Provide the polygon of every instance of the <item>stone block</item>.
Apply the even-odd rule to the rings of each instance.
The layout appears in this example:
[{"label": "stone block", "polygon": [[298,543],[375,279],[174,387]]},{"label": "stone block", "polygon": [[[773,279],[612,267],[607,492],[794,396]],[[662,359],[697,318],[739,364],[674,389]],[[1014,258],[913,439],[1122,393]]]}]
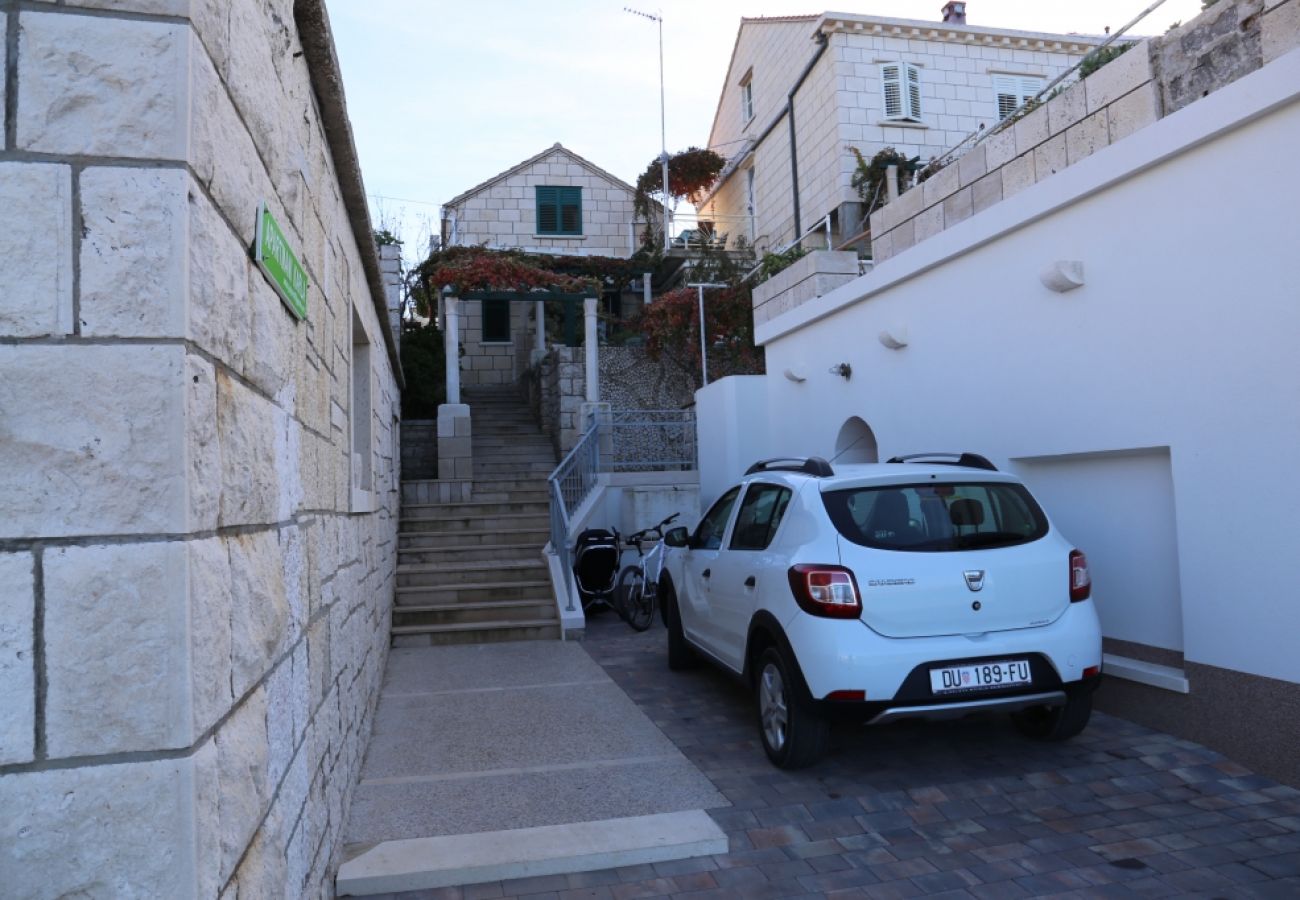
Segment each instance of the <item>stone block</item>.
[{"label": "stone block", "polygon": [[1017,155],[1015,128],[1011,125],[986,139],[983,143],[985,150],[987,168],[991,171],[1006,164]]},{"label": "stone block", "polygon": [[873,233],[871,240],[871,255],[874,262],[879,263],[889,259],[893,254],[893,244],[892,233],[888,233],[877,236]]},{"label": "stone block", "polygon": [[192,672],[193,734],[202,734],[230,710],[233,700],[231,689],[231,632],[232,582],[229,553],[224,540],[214,537],[186,543],[190,626],[188,635]]},{"label": "stone block", "polygon": [[1051,138],[1036,148],[1033,153],[1036,179],[1040,181],[1067,167],[1069,163],[1066,145],[1066,136],[1062,134]]},{"label": "stone block", "polygon": [[265,689],[259,686],[235,711],[216,734],[217,762],[221,787],[219,805],[220,880],[223,884],[234,871],[263,817],[273,789],[267,778],[269,746],[266,722],[267,700]]},{"label": "stone block", "polygon": [[204,751],[183,758],[9,774],[0,779],[0,808],[5,810],[6,839],[0,842],[0,882],[9,897],[214,897],[219,887],[210,844],[196,824],[219,792],[212,782],[210,754]]},{"label": "stone block", "polygon": [[911,248],[916,242],[914,220],[908,220],[890,232],[893,252],[897,254]]},{"label": "stone block", "polygon": [[225,539],[230,561],[231,583],[231,643],[232,693],[237,700],[260,680],[293,638],[294,626],[292,612],[286,592],[284,570],[277,533],[274,529],[258,532],[233,535]]},{"label": "stone block", "polygon": [[19,21],[17,148],[52,153],[156,159],[184,160],[187,156],[189,28],[181,25],[112,18],[22,12]]},{"label": "stone block", "polygon": [[1300,0],[1287,0],[1271,7],[1264,15],[1261,24],[1261,45],[1262,63],[1267,64],[1300,45]]},{"label": "stone block", "polygon": [[1109,145],[1108,110],[1101,110],[1066,130],[1067,164],[1072,165]]},{"label": "stone block", "polygon": [[1047,140],[1050,135],[1048,117],[1048,111],[1046,106],[1040,106],[1022,117],[1010,128],[1014,131],[1017,157],[1031,151],[1040,144]]},{"label": "stone block", "polygon": [[192,742],[186,554],[183,541],[142,544],[59,548],[46,551],[44,565],[45,599],[44,630],[47,686],[46,715],[47,746],[52,758],[186,747]]},{"label": "stone block", "polygon": [[987,147],[982,144],[965,153],[958,162],[961,187],[967,187],[986,174],[988,170],[987,159]]},{"label": "stone block", "polygon": [[1143,84],[1153,79],[1150,42],[1145,41],[1105,64],[1082,81],[1086,91],[1087,109],[1088,114],[1093,114]]},{"label": "stone block", "polygon": [[189,334],[199,346],[234,369],[240,369],[252,339],[252,313],[249,294],[249,253],[207,198],[199,191],[191,190],[189,194],[190,228],[188,300]]},{"label": "stone block", "polygon": [[80,301],[81,333],[86,336],[185,337],[185,259],[187,252],[189,175],[180,170],[112,168],[88,168],[79,176],[83,224],[80,254]]},{"label": "stone block", "polygon": [[34,559],[31,553],[0,553],[0,698],[0,765],[29,762],[34,758],[35,722],[35,699],[34,624],[35,610],[34,587]]},{"label": "stone block", "polygon": [[25,337],[73,333],[72,198],[71,168],[66,165],[0,161],[0,251],[7,264],[0,266],[0,336]]},{"label": "stone block", "polygon": [[972,187],[965,187],[945,200],[943,206],[945,227],[950,227],[968,218],[973,214],[972,201]]},{"label": "stone block", "polygon": [[1036,182],[1035,162],[1033,153],[1027,153],[1014,159],[1005,165],[1002,170],[1003,195],[1004,199],[1008,199]]},{"label": "stone block", "polygon": [[293,382],[294,361],[305,355],[305,346],[299,351],[297,330],[305,327],[283,303],[256,266],[246,266],[251,316],[250,338],[237,367],[251,383],[268,395],[277,396]]},{"label": "stone block", "polygon": [[1086,91],[1083,82],[1076,82],[1051,99],[1047,101],[1048,121],[1049,132],[1053,135],[1062,133],[1088,115]]},{"label": "stone block", "polygon": [[183,408],[184,347],[176,346],[134,346],[0,345],[0,422],[4,422],[4,439],[0,441],[0,496],[5,497],[5,514],[0,517],[0,537],[62,536],[95,534],[172,533],[184,531],[186,496],[184,465]]},{"label": "stone block", "polygon": [[961,185],[959,166],[951,163],[925,181],[922,185],[924,193],[924,206],[928,208],[940,202],[958,190]]},{"label": "stone block", "polygon": [[272,461],[278,458],[278,424],[283,415],[272,403],[219,370],[216,374],[217,392],[217,425],[220,437],[221,485],[219,520],[222,526],[271,523],[277,521],[280,491],[278,472]]},{"label": "stone block", "polygon": [[[238,232],[238,243],[246,250],[254,241],[257,206],[263,199],[272,201],[275,193],[256,148],[206,53],[197,49],[192,54],[191,91],[190,104],[194,111],[189,124],[190,163],[199,181],[207,187],[218,205]],[[276,208],[275,214],[295,247],[304,246],[281,210]],[[338,295],[345,296],[347,292],[340,290]]]},{"label": "stone block", "polygon": [[186,355],[184,387],[185,395],[185,478],[188,497],[187,532],[208,531],[216,528],[218,522],[222,472],[217,423],[217,399],[216,376],[213,366],[200,356]]},{"label": "stone block", "polygon": [[[7,88],[0,87],[0,102],[5,108],[0,108],[0,133],[4,133],[4,130],[7,126],[7,104],[5,95]],[[0,72],[6,71],[7,61],[7,42],[0,42]],[[7,35],[8,13],[0,10],[0,26]]]},{"label": "stone block", "polygon": [[916,243],[922,241],[942,231],[945,227],[944,210],[944,203],[939,203],[927,209],[911,221],[913,226]]},{"label": "stone block", "polygon": [[998,169],[978,180],[971,185],[972,206],[972,214],[978,213],[994,205],[1002,200],[1002,170]]},{"label": "stone block", "polygon": [[1159,106],[1159,92],[1155,82],[1149,82],[1119,99],[1106,108],[1105,112],[1107,116],[1109,141],[1113,143],[1153,123],[1160,117]]}]

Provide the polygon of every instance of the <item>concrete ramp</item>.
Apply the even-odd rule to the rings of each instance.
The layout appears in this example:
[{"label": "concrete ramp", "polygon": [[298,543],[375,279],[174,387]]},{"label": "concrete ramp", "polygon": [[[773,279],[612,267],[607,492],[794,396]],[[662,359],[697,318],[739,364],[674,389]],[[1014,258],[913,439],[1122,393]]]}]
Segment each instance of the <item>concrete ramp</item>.
[{"label": "concrete ramp", "polygon": [[370,743],[345,832],[345,860],[336,885],[339,894],[360,894],[458,885],[526,875],[565,873],[726,851],[726,837],[701,810],[730,805],[587,654],[578,642],[518,642],[392,650]]}]

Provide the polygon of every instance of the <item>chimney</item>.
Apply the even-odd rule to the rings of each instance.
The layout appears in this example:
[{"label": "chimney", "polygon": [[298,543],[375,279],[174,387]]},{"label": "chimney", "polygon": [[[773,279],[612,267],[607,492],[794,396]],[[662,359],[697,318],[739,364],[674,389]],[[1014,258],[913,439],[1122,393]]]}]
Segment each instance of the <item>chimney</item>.
[{"label": "chimney", "polygon": [[951,0],[942,8],[943,22],[949,24],[966,24],[966,3],[959,0]]}]

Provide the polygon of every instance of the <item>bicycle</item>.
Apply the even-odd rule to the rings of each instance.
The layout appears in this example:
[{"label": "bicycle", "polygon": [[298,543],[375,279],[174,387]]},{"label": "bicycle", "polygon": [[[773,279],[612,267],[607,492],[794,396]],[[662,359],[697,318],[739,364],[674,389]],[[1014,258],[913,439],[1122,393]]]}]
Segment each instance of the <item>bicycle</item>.
[{"label": "bicycle", "polygon": [[[637,549],[638,561],[625,567],[619,573],[615,594],[618,600],[618,611],[631,628],[639,632],[647,630],[653,621],[657,605],[657,589],[665,551],[663,540],[664,528],[678,518],[679,514],[675,513],[658,524],[630,535],[625,542],[625,547]],[[642,544],[653,542],[647,551]]]}]

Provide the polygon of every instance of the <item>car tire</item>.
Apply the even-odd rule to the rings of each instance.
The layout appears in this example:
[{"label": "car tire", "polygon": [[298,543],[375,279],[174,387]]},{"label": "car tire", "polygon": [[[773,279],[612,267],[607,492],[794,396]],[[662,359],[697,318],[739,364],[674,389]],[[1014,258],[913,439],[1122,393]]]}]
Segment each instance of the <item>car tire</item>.
[{"label": "car tire", "polygon": [[803,692],[795,679],[799,678],[798,672],[781,651],[774,647],[767,647],[759,657],[755,675],[755,691],[758,709],[758,729],[765,752],[772,763],[782,769],[796,769],[808,766],[825,754],[829,742],[829,724],[825,718],[816,713],[802,697]]},{"label": "car tire", "polygon": [[1057,742],[1070,739],[1082,732],[1089,722],[1092,709],[1092,691],[1069,691],[1067,695],[1067,702],[1061,706],[1051,707],[1045,706],[1033,707],[1011,714],[1013,723],[1022,735],[1035,740]]},{"label": "car tire", "polygon": [[692,668],[699,662],[698,657],[685,638],[675,593],[671,586],[661,585],[661,599],[666,623],[668,668],[673,671],[680,671]]}]

